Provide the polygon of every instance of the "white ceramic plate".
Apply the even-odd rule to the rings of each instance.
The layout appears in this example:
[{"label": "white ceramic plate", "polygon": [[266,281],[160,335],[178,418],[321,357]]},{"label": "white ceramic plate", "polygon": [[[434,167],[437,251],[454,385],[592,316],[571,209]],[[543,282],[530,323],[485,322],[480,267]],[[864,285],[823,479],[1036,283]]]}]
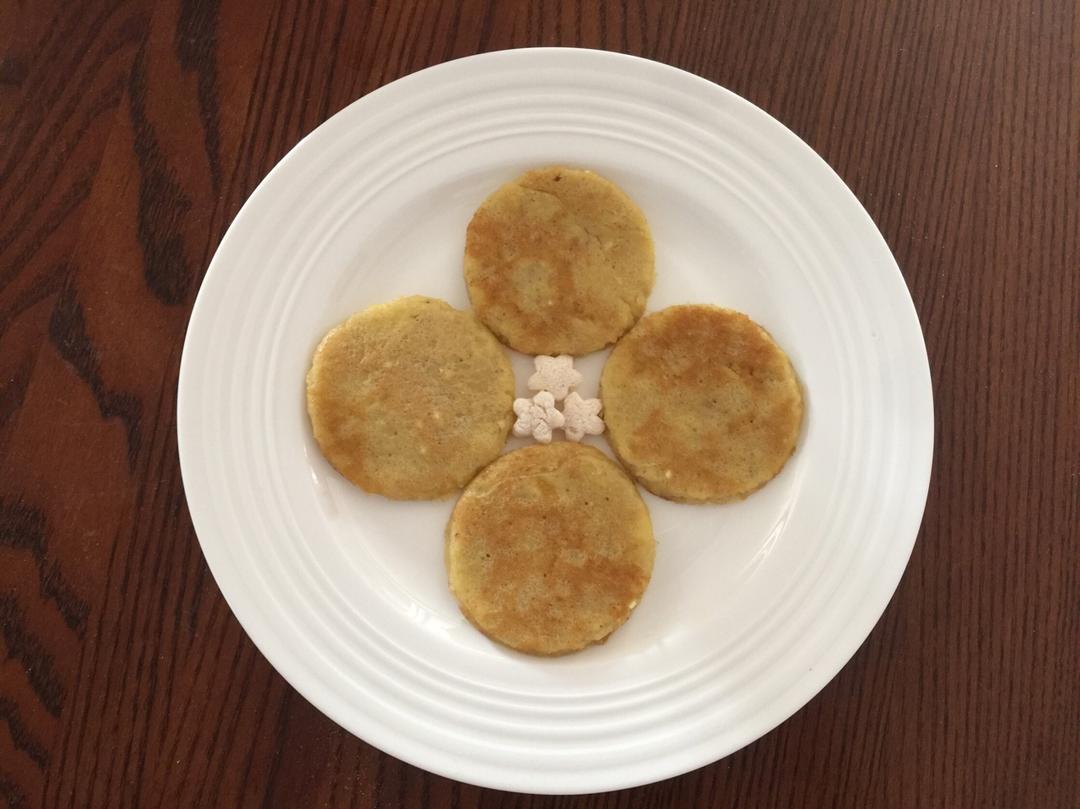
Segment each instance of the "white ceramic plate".
[{"label": "white ceramic plate", "polygon": [[[902,575],[921,520],[932,458],[932,400],[926,352],[909,293],[886,244],[855,197],[815,153],[770,116],[715,84],[661,64],[604,52],[540,49],[495,53],[451,62],[398,80],[349,106],[302,141],[267,177],[243,207],[217,251],[198,297],[184,348],[178,406],[180,453],[190,512],[212,572],[241,624],[268,659],[299,692],[342,726],[394,756],[461,781],[527,792],[578,793],[626,787],[676,775],[720,758],[761,736],[803,706],[838,672],[874,626]],[[777,479],[742,503],[711,507],[677,505],[646,495],[659,541],[653,580],[634,616],[606,644],[559,659],[534,659],[494,645],[463,620],[445,584],[442,533],[453,502],[399,503],[365,495],[332,471],[312,441],[304,405],[304,378],[313,348],[327,329],[357,309],[416,292],[467,306],[461,260],[466,223],[483,197],[525,168],[555,162],[590,167],[617,182],[640,204],[654,229],[657,276],[649,310],[681,302],[712,302],[744,311],[766,326],[790,355],[807,391],[807,416],[798,450]],[[606,351],[582,359],[585,395],[593,394]],[[521,393],[530,362],[514,355]]]}]

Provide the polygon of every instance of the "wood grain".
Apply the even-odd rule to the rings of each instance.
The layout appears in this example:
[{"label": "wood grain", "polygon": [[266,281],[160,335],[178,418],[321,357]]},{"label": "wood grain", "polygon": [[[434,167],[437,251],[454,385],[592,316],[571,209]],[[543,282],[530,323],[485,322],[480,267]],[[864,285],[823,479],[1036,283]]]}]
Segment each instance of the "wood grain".
[{"label": "wood grain", "polygon": [[[0,799],[12,807],[769,807],[1077,807],[1080,799],[1080,9],[1076,0],[835,0],[552,2],[288,2],[0,0],[0,659]],[[480,51],[555,43],[643,54],[698,73],[743,95],[787,124],[837,168],[881,228],[908,281],[925,330],[936,396],[936,461],[924,526],[907,573],[877,629],[841,674],[801,712],[755,744],[713,765],[664,783],[608,795],[544,798],[484,790],[435,777],[386,756],[336,727],[290,689],[247,640],[208,573],[187,514],[177,461],[174,408],[179,357],[189,309],[210,256],[248,193],[288,149],[333,112],[388,81],[431,64]]]}]

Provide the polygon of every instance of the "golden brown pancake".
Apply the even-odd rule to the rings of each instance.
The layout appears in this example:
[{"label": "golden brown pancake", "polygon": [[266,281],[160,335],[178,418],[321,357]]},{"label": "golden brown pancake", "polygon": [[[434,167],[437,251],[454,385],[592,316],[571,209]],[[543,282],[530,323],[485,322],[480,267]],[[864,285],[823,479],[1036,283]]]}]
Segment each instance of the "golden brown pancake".
[{"label": "golden brown pancake", "polygon": [[307,404],[315,438],[329,462],[348,479],[365,490],[396,499],[427,499],[447,496],[462,487],[502,450],[511,424],[514,378],[508,357],[497,341],[471,313],[460,311],[441,300],[414,296],[367,308],[330,331],[317,348],[307,378]]},{"label": "golden brown pancake", "polygon": [[614,347],[601,375],[601,393],[608,439],[617,456],[648,490],[667,499],[691,503],[722,502],[745,497],[772,479],[793,453],[804,413],[801,389],[789,359],[763,328],[741,313],[709,305],[677,305],[646,316]]},{"label": "golden brown pancake", "polygon": [[634,324],[642,314],[654,281],[654,250],[649,228],[642,212],[620,188],[593,172],[554,166],[529,171],[495,191],[476,211],[467,229],[464,267],[469,296],[479,318],[507,345],[526,354],[583,354],[608,346]]},{"label": "golden brown pancake", "polygon": [[502,456],[479,474],[462,493],[447,527],[446,560],[450,586],[465,616],[487,636],[517,650],[538,655],[559,655],[602,641],[625,622],[643,594],[651,576],[655,545],[648,511],[632,480],[617,465],[596,448],[565,442],[533,446]]}]

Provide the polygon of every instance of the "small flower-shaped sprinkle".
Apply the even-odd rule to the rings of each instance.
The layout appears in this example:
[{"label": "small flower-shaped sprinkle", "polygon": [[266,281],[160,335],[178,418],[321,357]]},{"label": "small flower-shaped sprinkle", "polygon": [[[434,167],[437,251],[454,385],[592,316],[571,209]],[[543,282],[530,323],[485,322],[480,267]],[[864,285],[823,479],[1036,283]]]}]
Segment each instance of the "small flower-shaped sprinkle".
[{"label": "small flower-shaped sprinkle", "polygon": [[529,390],[536,391],[550,391],[557,402],[565,399],[569,392],[582,381],[582,374],[573,368],[573,358],[569,355],[562,355],[555,357],[541,355],[534,358],[536,371],[529,379],[527,383]]},{"label": "small flower-shaped sprinkle", "polygon": [[553,430],[564,426],[564,415],[556,409],[554,396],[549,391],[542,391],[530,399],[520,398],[514,400],[513,409],[518,418],[513,426],[513,435],[520,437],[531,436],[540,443],[547,444],[551,442]]},{"label": "small flower-shaped sprinkle", "polygon": [[599,414],[603,405],[599,399],[583,399],[578,393],[574,392],[568,395],[563,404],[563,414],[565,434],[568,440],[579,442],[586,435],[600,435],[604,430],[605,426]]}]

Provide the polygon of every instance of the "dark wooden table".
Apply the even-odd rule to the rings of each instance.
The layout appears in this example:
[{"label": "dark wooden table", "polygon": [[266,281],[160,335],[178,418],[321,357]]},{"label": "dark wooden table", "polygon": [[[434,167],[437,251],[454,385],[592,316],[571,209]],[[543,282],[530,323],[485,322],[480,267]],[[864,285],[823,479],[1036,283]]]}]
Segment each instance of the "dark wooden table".
[{"label": "dark wooden table", "polygon": [[[0,0],[0,775],[0,798],[11,807],[570,807],[1079,807],[1080,800],[1080,6],[1073,0],[770,0],[706,3],[614,2],[264,2]],[[544,44],[591,46],[641,54],[701,74],[759,104],[802,136],[839,171],[881,227],[908,281],[925,330],[936,395],[936,458],[925,521],[908,570],[878,628],[838,677],[800,713],[761,740],[718,763],[673,780],[622,793],[559,799],[511,795],[454,783],[394,760],[344,732],[292,691],[249,642],[208,573],[186,510],[174,436],[177,372],[186,322],[204,270],[228,224],[258,181],[297,140],[342,106],[389,81],[434,63],[480,51]]]}]

